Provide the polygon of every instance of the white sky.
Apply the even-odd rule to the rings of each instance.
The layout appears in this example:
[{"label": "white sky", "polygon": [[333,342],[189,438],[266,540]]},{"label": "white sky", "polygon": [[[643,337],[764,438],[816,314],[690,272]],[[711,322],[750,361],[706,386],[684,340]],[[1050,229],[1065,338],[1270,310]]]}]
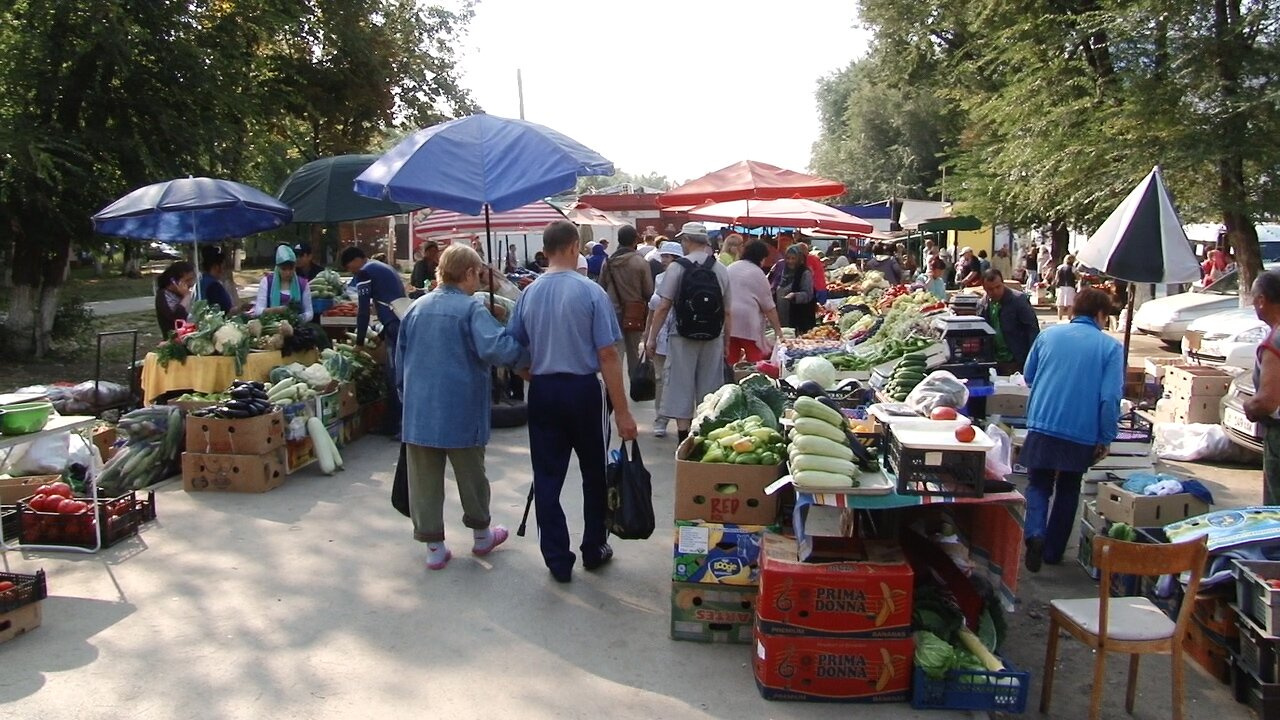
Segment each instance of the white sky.
[{"label": "white sky", "polygon": [[554,128],[604,155],[622,170],[638,174],[657,172],[681,182],[742,160],[753,159],[801,171],[808,168],[811,146],[818,134],[818,115],[814,92],[817,80],[865,54],[868,33],[856,28],[856,3],[848,0],[645,0],[639,3],[610,0],[480,0],[462,55],[463,82],[487,113],[518,118],[517,67],[523,74],[526,119]]}]

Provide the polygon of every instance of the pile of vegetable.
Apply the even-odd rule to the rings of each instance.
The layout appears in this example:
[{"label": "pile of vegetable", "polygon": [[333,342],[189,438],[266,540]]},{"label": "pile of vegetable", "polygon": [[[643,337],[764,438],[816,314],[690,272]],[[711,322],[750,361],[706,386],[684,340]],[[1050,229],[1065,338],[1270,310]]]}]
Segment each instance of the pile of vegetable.
[{"label": "pile of vegetable", "polygon": [[210,417],[228,419],[237,419],[255,417],[267,414],[274,410],[274,402],[270,399],[263,382],[237,380],[233,382],[228,392],[229,399],[219,404],[197,410],[191,413],[194,417]]},{"label": "pile of vegetable", "polygon": [[179,409],[165,406],[154,406],[135,410],[121,417],[117,427],[118,436],[126,443],[105,466],[96,479],[100,495],[115,496],[132,489],[140,489],[164,479],[180,452],[183,429],[183,419]]},{"label": "pile of vegetable", "polygon": [[[1004,664],[995,655],[1006,633],[1003,615],[998,604],[989,598],[984,604],[984,609],[979,618],[977,635],[966,627],[963,615],[946,593],[931,584],[918,587],[914,601],[913,620],[915,647],[915,662],[931,679],[942,680],[951,671],[1001,672],[1005,670]],[[974,682],[985,682],[988,676],[976,674],[965,679]],[[1008,678],[999,682],[1016,683],[1016,679]]]},{"label": "pile of vegetable", "polygon": [[308,435],[312,441],[317,460],[323,473],[330,476],[337,470],[345,470],[344,463],[335,443],[323,424],[320,418],[314,416],[306,420],[306,427]]},{"label": "pile of vegetable", "polygon": [[351,302],[338,302],[331,308],[323,313],[324,316],[331,317],[357,317],[358,313],[358,307],[357,303]]},{"label": "pile of vegetable", "polygon": [[301,382],[293,377],[286,377],[278,382],[265,384],[265,388],[268,402],[279,405],[287,405],[308,400],[316,397],[317,393],[305,382]]},{"label": "pile of vegetable", "polygon": [[198,300],[193,306],[188,319],[173,336],[160,344],[156,351],[159,362],[163,368],[172,360],[183,362],[191,355],[202,356],[221,355],[235,358],[236,371],[241,372],[248,352],[250,337],[243,322],[227,318],[219,306]]},{"label": "pile of vegetable", "polygon": [[219,403],[230,398],[225,392],[213,393],[200,393],[192,392],[186,393],[176,398],[174,402],[196,402]]},{"label": "pile of vegetable", "polygon": [[291,378],[296,381],[304,383],[317,392],[324,392],[329,390],[335,381],[334,377],[324,365],[318,362],[307,366],[295,362],[288,365],[277,366],[270,371],[269,380],[275,385]]},{"label": "pile of vegetable", "polygon": [[331,269],[325,269],[318,274],[309,284],[310,291],[313,299],[333,299],[345,297],[346,291],[346,286],[337,272]]},{"label": "pile of vegetable", "polygon": [[749,465],[776,465],[781,462],[785,449],[782,436],[776,429],[763,426],[763,420],[758,416],[751,416],[743,420],[732,422],[703,436],[694,436],[694,451],[689,458],[705,463],[723,463]]},{"label": "pile of vegetable", "polygon": [[899,361],[888,383],[884,389],[885,394],[897,402],[903,402],[909,394],[925,377],[927,370],[925,353],[915,352],[906,355]]},{"label": "pile of vegetable", "polygon": [[810,397],[802,396],[795,400],[796,417],[788,449],[788,464],[793,481],[798,485],[810,488],[824,488],[839,489],[856,487],[854,456],[844,418],[840,411]]},{"label": "pile of vegetable", "polygon": [[725,427],[733,422],[753,417],[758,419],[762,428],[780,430],[779,419],[786,406],[786,397],[768,378],[757,373],[743,379],[741,383],[724,385],[714,393],[706,396],[696,410],[692,425],[693,434],[704,437],[713,431]]}]

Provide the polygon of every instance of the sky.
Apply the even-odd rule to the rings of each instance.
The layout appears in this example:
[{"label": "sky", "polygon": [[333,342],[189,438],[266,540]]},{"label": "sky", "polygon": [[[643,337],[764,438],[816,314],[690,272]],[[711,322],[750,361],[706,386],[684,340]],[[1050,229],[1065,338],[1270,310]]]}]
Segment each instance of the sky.
[{"label": "sky", "polygon": [[676,181],[690,180],[741,160],[752,159],[802,171],[808,168],[811,146],[820,132],[814,91],[818,80],[865,54],[869,34],[856,26],[856,3],[851,0],[680,0],[480,0],[462,51],[463,83],[486,112],[507,117],[519,117],[516,71],[522,71],[526,119],[554,128],[605,156],[618,168],[637,175],[656,172]]}]

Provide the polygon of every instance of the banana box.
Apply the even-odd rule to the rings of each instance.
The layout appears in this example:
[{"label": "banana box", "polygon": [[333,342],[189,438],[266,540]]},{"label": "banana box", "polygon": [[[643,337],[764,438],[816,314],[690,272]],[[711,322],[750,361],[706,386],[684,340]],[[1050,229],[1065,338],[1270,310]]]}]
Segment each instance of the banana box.
[{"label": "banana box", "polygon": [[758,689],[765,699],[826,702],[858,702],[873,703],[906,701],[909,697],[915,641],[910,637],[892,639],[801,637],[770,635],[757,626],[754,637],[753,669]]},{"label": "banana box", "polygon": [[752,640],[757,591],[754,587],[715,586],[699,583],[672,583],[671,638],[677,640],[718,643],[731,643],[750,644]]},{"label": "banana box", "polygon": [[676,521],[672,580],[676,582],[721,585],[754,586],[758,583],[760,544],[762,533],[772,528],[768,526],[706,523],[698,521]]},{"label": "banana box", "polygon": [[896,543],[881,541],[861,541],[861,560],[822,563],[800,562],[796,540],[772,533],[765,533],[762,539],[757,614],[761,629],[772,635],[886,638],[908,637],[911,633],[913,590],[913,571]]}]

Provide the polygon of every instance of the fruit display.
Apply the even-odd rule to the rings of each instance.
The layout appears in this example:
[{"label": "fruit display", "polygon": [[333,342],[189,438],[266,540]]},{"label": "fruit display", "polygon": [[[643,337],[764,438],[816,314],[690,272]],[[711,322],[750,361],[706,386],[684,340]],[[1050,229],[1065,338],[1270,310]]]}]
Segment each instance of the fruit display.
[{"label": "fruit display", "polygon": [[902,357],[884,389],[884,393],[896,402],[902,402],[908,395],[924,378],[927,372],[926,357],[922,352],[912,352]]},{"label": "fruit display", "polygon": [[322,314],[326,317],[356,317],[358,314],[358,304],[353,302],[338,302],[331,308]]},{"label": "fruit display", "polygon": [[117,427],[117,434],[126,442],[103,468],[95,481],[101,495],[118,495],[130,489],[140,489],[164,479],[179,454],[183,430],[182,413],[177,407],[153,406],[133,411],[121,417]]},{"label": "fruit display", "polygon": [[823,341],[837,341],[842,339],[838,328],[832,325],[818,325],[798,337],[798,339]]},{"label": "fruit display", "polygon": [[703,436],[696,436],[694,440],[694,451],[689,457],[703,463],[722,463],[748,465],[776,465],[780,463],[785,452],[785,446],[781,434],[774,428],[765,426],[762,417],[750,416],[742,420],[734,421]]},{"label": "fruit display", "polygon": [[338,274],[331,269],[325,269],[318,274],[309,284],[310,291],[313,299],[328,300],[344,297],[346,292],[346,285]]}]

